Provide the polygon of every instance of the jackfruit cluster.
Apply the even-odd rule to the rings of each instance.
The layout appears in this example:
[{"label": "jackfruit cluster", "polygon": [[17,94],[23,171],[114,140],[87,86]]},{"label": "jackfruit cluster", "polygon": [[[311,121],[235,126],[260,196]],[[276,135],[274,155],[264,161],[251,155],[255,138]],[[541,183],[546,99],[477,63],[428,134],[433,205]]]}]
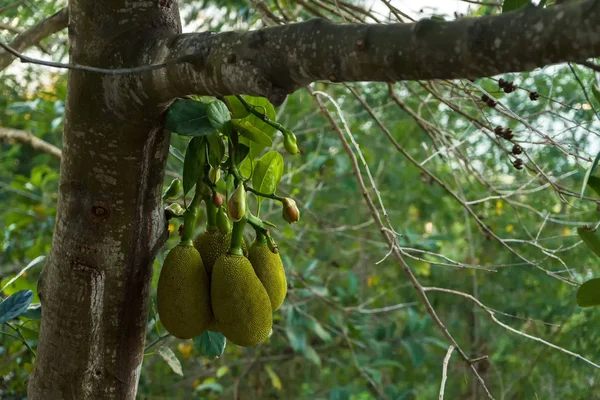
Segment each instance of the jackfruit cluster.
[{"label": "jackfruit cluster", "polygon": [[272,313],[281,307],[287,293],[287,283],[283,266],[279,253],[271,250],[264,239],[257,238],[248,249],[242,240],[243,255],[229,254],[232,232],[224,234],[220,231],[211,229],[199,234],[194,240],[194,246],[179,245],[170,251],[166,258],[159,277],[157,299],[159,314],[165,328],[176,337],[186,339],[195,337],[207,330],[222,333],[231,342],[240,346],[252,346],[264,342],[269,336],[272,329]]}]

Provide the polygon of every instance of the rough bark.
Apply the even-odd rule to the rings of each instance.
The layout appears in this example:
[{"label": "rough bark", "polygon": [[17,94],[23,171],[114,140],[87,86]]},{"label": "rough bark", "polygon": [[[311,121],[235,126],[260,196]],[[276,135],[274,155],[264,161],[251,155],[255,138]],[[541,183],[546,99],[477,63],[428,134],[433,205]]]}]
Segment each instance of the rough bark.
[{"label": "rough bark", "polygon": [[[138,78],[131,76],[126,80],[74,71],[69,75],[58,206],[52,250],[38,286],[43,310],[37,357],[28,390],[28,399],[134,399],[142,361],[148,310],[148,298],[154,257],[168,235],[160,198],[170,135],[164,131],[162,114],[167,105],[146,101]],[[181,32],[176,2],[70,0],[69,4],[70,22],[71,61],[114,68],[137,62],[131,51],[140,41]]]},{"label": "rough bark", "polygon": [[222,95],[243,93],[264,96],[276,103],[295,90],[317,80],[329,80],[334,82],[423,80],[432,79],[476,78],[511,72],[528,71],[550,64],[568,61],[579,61],[600,56],[600,0],[588,0],[549,8],[526,7],[520,11],[486,17],[461,19],[451,22],[439,22],[427,19],[414,24],[336,24],[320,19],[248,32],[237,32],[184,34],[160,40],[148,48],[145,63],[151,64],[186,55],[188,61],[146,74],[155,97],[167,99],[187,94]]}]

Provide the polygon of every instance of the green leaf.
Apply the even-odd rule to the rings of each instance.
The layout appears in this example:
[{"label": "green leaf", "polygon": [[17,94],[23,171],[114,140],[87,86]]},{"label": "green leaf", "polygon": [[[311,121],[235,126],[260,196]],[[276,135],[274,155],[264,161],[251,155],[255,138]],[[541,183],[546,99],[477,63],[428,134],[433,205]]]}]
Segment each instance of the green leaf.
[{"label": "green leaf", "polygon": [[198,391],[202,391],[207,390],[214,391],[218,393],[222,393],[223,391],[223,386],[218,383],[214,382],[208,382],[210,383],[205,383],[198,386],[195,390]]},{"label": "green leaf", "polygon": [[273,142],[271,138],[265,133],[256,127],[252,125],[249,121],[242,119],[235,119],[231,121],[234,129],[244,137],[254,142],[266,147],[272,146]]},{"label": "green leaf", "polygon": [[588,247],[590,249],[598,256],[600,256],[600,238],[596,230],[591,230],[585,227],[578,227],[577,232],[580,237],[583,241]]},{"label": "green leaf", "polygon": [[253,161],[251,157],[247,157],[242,161],[238,167],[239,171],[243,177],[248,178],[251,176],[253,168]]},{"label": "green leaf", "polygon": [[600,195],[600,178],[595,176],[589,176],[588,183],[587,181],[587,186],[591,188],[597,195]]},{"label": "green leaf", "polygon": [[288,326],[285,330],[287,336],[291,346],[294,351],[299,352],[303,352],[307,345],[306,342],[306,333],[304,329],[300,327],[296,327]]},{"label": "green leaf", "polygon": [[600,102],[600,89],[598,85],[592,85],[592,92],[594,97],[599,104]]},{"label": "green leaf", "polygon": [[[228,96],[226,98],[234,114],[234,118],[238,119],[243,118],[248,121],[252,125],[268,135],[271,136],[276,132],[276,128],[275,128],[263,121],[263,117],[259,117],[247,111],[240,101],[234,96]],[[271,121],[276,121],[276,113],[274,107],[265,97],[242,96],[247,103],[255,107],[256,111],[263,115],[266,115],[267,119]]]},{"label": "green leaf", "polygon": [[179,161],[184,162],[184,156],[178,149],[171,145],[170,144],[169,151],[173,156],[179,160]]},{"label": "green leaf", "polygon": [[577,292],[577,304],[581,307],[588,307],[600,305],[600,278],[596,278],[587,281],[582,284],[579,288]]},{"label": "green leaf", "polygon": [[323,326],[316,320],[309,318],[307,324],[320,339],[327,343],[331,341],[331,334],[323,328]]},{"label": "green leaf", "polygon": [[[226,96],[225,98],[228,104],[232,111],[234,118],[244,118],[250,115],[250,111],[248,111],[244,105],[240,102],[236,96]],[[241,96],[249,103],[250,103],[252,96]]]},{"label": "green leaf", "polygon": [[215,100],[208,105],[207,112],[208,117],[209,121],[213,128],[220,131],[225,134],[229,134],[230,128],[229,121],[231,121],[231,116],[229,111],[227,107],[223,102],[219,100]]},{"label": "green leaf", "polygon": [[2,324],[13,319],[17,317],[26,311],[31,302],[33,298],[33,292],[30,290],[22,290],[10,296],[0,303],[0,324]]},{"label": "green leaf", "polygon": [[235,165],[239,165],[245,160],[248,155],[250,151],[250,148],[244,144],[238,143],[235,150],[235,159],[234,161]]},{"label": "green leaf", "polygon": [[308,345],[304,348],[304,356],[310,361],[316,365],[320,367],[321,365],[321,360],[319,356],[313,347],[312,347]]},{"label": "green leaf", "polygon": [[[275,191],[283,175],[283,170],[284,164],[283,157],[276,151],[270,151],[258,160],[255,165],[252,183],[254,189],[265,194],[273,194]],[[259,206],[263,199],[258,197]]]},{"label": "green leaf", "polygon": [[167,347],[161,347],[157,352],[175,373],[183,377],[182,367],[180,362],[172,350]]},{"label": "green leaf", "polygon": [[41,304],[39,303],[32,303],[34,304],[30,304],[26,311],[21,314],[20,317],[28,318],[31,319],[36,320],[40,320],[41,318]]},{"label": "green leaf", "polygon": [[211,359],[221,356],[223,354],[226,344],[226,339],[222,333],[206,331],[199,336],[195,337],[193,340],[196,347],[202,356],[206,358]]},{"label": "green leaf", "polygon": [[600,161],[600,151],[596,156],[592,164],[588,170],[587,170],[582,186],[581,193],[580,197],[583,197],[584,192],[590,178],[594,173],[597,168]]},{"label": "green leaf", "polygon": [[204,145],[205,141],[204,137],[193,137],[190,141],[186,150],[183,172],[183,192],[184,196],[189,192],[203,175],[205,160],[205,147]]},{"label": "green leaf", "polygon": [[207,112],[208,105],[199,101],[184,99],[186,100],[179,99],[172,104],[168,111],[165,123],[165,128],[180,135],[187,136],[205,136],[211,134],[215,130],[209,120]]},{"label": "green leaf", "polygon": [[344,387],[335,387],[330,391],[329,396],[329,400],[350,400],[350,394],[351,394],[348,388]]},{"label": "green leaf", "polygon": [[16,275],[5,284],[0,291],[3,291],[14,282],[28,270],[33,267],[45,261],[46,256],[38,256],[17,273],[17,275]]},{"label": "green leaf", "polygon": [[282,383],[280,378],[279,377],[271,367],[268,363],[265,367],[265,370],[269,376],[269,377],[271,381],[272,385],[276,390],[281,391],[282,387]]},{"label": "green leaf", "polygon": [[502,11],[503,13],[513,11],[523,7],[529,4],[530,4],[530,0],[505,0],[503,4]]},{"label": "green leaf", "polygon": [[382,382],[382,376],[380,371],[374,368],[368,367],[363,367],[363,370],[369,375],[370,375],[373,380],[374,381],[379,384],[383,383]]},{"label": "green leaf", "polygon": [[209,145],[209,162],[211,166],[218,167],[223,160],[225,153],[225,147],[222,138],[216,133],[207,137]]}]

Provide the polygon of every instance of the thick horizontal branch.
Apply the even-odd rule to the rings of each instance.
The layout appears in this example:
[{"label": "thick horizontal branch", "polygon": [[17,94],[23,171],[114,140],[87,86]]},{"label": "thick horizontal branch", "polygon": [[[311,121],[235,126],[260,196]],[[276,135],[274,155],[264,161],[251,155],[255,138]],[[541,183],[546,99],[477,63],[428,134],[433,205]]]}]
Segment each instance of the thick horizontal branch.
[{"label": "thick horizontal branch", "polygon": [[158,40],[144,49],[139,61],[149,65],[184,56],[187,62],[147,73],[147,88],[154,88],[154,95],[164,100],[187,94],[222,95],[240,93],[266,96],[276,101],[297,89],[317,80],[344,81],[386,81],[468,78],[477,78],[511,72],[530,71],[536,68],[567,61],[580,61],[600,55],[600,0],[588,0],[580,2],[547,8],[527,7],[520,11],[485,17],[460,19],[452,22],[440,22],[428,19],[414,24],[335,24],[320,19],[248,32],[205,33],[185,34]]},{"label": "thick horizontal branch", "polygon": [[26,131],[16,129],[0,127],[0,141],[15,141],[29,146],[35,150],[49,154],[59,159],[61,158],[61,149],[49,143]]},{"label": "thick horizontal branch", "polygon": [[[67,27],[68,21],[68,13],[66,7],[50,17],[40,22],[29,29],[22,32],[10,43],[10,46],[17,51],[21,52],[32,46],[38,45],[41,40]],[[15,59],[15,57],[4,50],[0,49],[0,72],[10,65]]]}]

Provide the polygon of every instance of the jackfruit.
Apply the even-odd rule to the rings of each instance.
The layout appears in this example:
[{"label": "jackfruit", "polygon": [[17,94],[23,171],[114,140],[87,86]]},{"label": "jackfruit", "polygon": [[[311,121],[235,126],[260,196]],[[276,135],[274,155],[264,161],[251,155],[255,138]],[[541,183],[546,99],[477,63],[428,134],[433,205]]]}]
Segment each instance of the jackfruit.
[{"label": "jackfruit", "polygon": [[265,289],[256,275],[248,259],[243,256],[226,253],[216,261],[212,273],[211,294],[214,316],[217,322],[219,330],[223,333],[228,340],[240,346],[252,346],[264,342],[269,336],[272,326],[272,311],[269,297]]},{"label": "jackfruit", "polygon": [[[217,229],[210,229],[199,234],[194,240],[194,246],[200,254],[209,278],[210,279],[213,267],[218,258],[227,252],[230,246],[232,233],[231,232],[225,235]],[[248,253],[245,241],[242,241],[242,249],[246,257]]]},{"label": "jackfruit", "polygon": [[157,302],[158,312],[163,325],[173,336],[183,339],[188,339],[198,336],[207,329],[213,317],[210,301],[210,287],[209,280],[200,255],[196,249],[192,246],[180,244],[172,249],[167,255],[160,273],[157,289]]},{"label": "jackfruit", "polygon": [[248,257],[258,278],[267,292],[271,303],[272,311],[275,311],[281,307],[287,293],[287,283],[285,273],[280,255],[270,250],[266,241],[255,240],[248,250]]}]

